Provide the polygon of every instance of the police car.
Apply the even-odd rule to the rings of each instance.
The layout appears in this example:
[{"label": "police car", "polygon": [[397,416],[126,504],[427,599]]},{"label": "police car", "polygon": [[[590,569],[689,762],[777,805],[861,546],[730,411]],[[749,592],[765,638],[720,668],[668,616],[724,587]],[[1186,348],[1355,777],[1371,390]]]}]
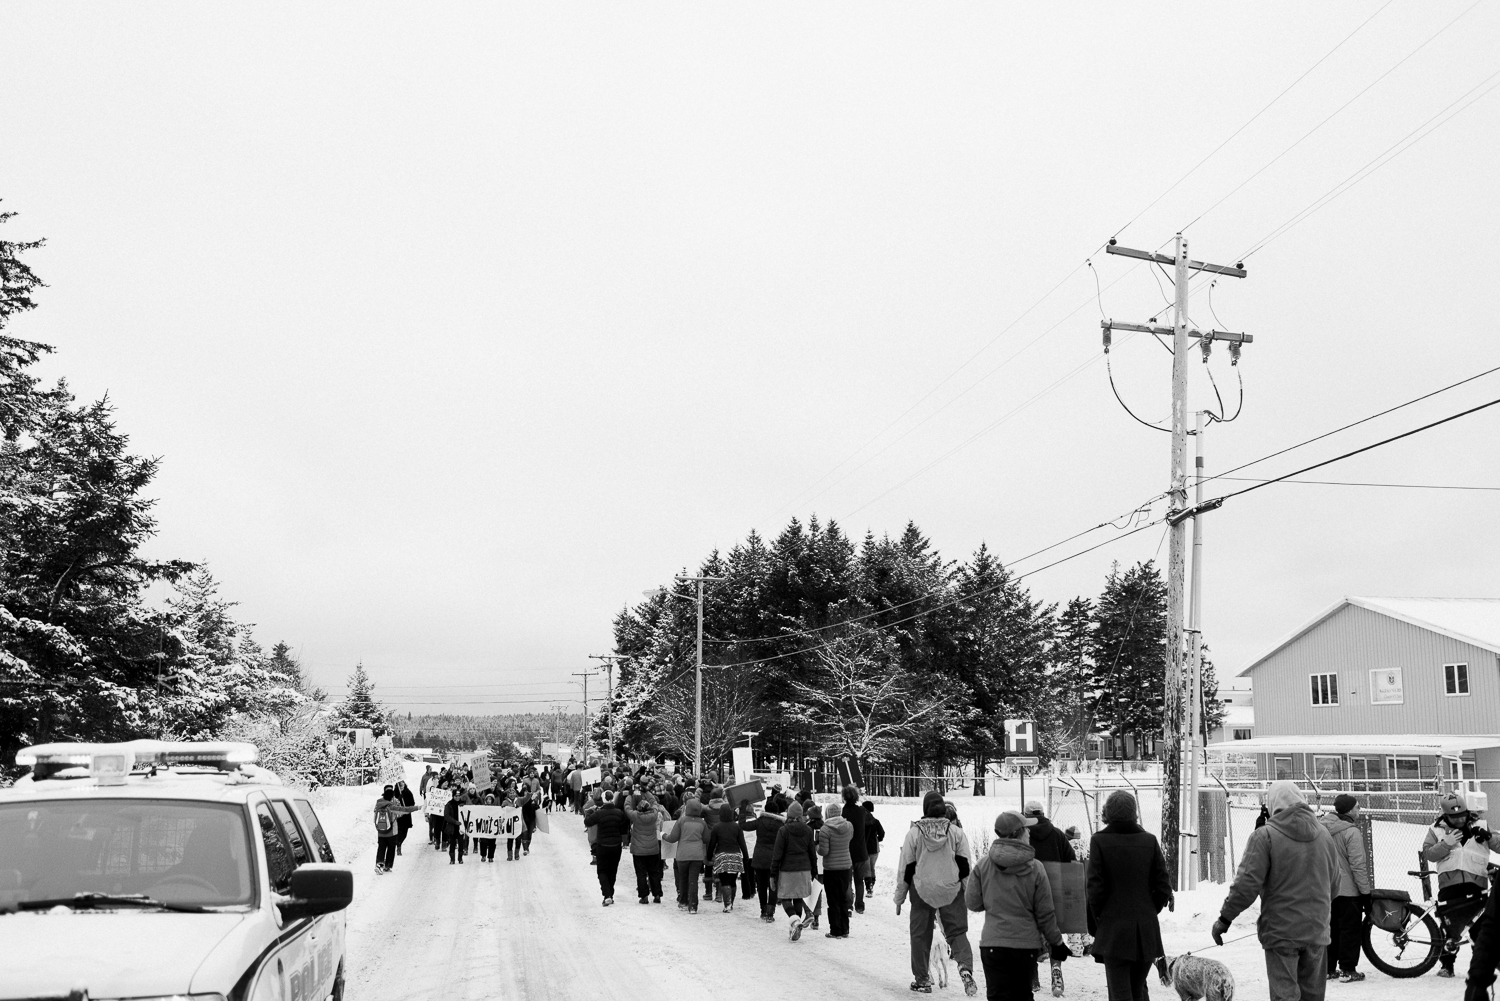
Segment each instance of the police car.
[{"label": "police car", "polygon": [[15,761],[33,770],[10,789],[0,789],[0,999],[134,999],[138,1001],[340,1001],[344,989],[345,915],[354,890],[351,870],[338,864],[309,798],[255,765],[257,751],[252,744],[135,741],[116,744],[53,744],[24,749]]}]

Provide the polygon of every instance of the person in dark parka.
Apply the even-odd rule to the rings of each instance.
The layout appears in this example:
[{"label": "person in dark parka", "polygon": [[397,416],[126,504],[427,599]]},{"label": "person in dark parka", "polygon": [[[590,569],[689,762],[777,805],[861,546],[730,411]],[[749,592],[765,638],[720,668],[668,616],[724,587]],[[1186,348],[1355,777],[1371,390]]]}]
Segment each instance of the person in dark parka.
[{"label": "person in dark parka", "polygon": [[761,921],[774,924],[778,897],[772,874],[772,860],[778,833],[786,821],[785,812],[788,804],[777,794],[773,793],[759,817],[742,819],[740,826],[742,830],[755,833],[755,846],[751,861],[760,905]]},{"label": "person in dark parka", "polygon": [[1138,826],[1136,798],[1124,791],[1116,791],[1107,800],[1102,814],[1106,826],[1091,838],[1086,873],[1086,888],[1088,931],[1095,937],[1091,950],[1096,962],[1104,963],[1109,1001],[1147,1001],[1146,981],[1152,962],[1164,953],[1157,914],[1171,901],[1173,894],[1164,856],[1156,838]]},{"label": "person in dark parka", "polygon": [[1036,824],[1029,829],[1030,843],[1035,852],[1036,861],[1066,863],[1076,861],[1076,855],[1065,833],[1057,829],[1045,815],[1043,804],[1037,800],[1030,800],[1025,805],[1024,816],[1035,820]]},{"label": "person in dark parka", "polygon": [[399,780],[395,783],[394,790],[402,805],[410,809],[401,813],[397,819],[396,854],[401,855],[403,845],[413,824],[412,814],[416,812],[416,798],[404,780]]},{"label": "person in dark parka", "polygon": [[865,826],[868,816],[860,804],[857,789],[852,785],[846,785],[842,791],[843,804],[840,815],[851,824],[853,833],[850,848],[854,889],[854,912],[862,915],[865,911],[864,899],[865,891],[863,873],[868,857]]}]

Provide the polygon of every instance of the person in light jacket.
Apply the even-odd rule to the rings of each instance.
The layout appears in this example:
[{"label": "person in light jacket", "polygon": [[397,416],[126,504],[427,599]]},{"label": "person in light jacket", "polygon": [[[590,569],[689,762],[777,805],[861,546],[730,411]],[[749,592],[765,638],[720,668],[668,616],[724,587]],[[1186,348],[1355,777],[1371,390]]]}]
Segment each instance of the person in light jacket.
[{"label": "person in light jacket", "polygon": [[1096,962],[1104,964],[1109,1001],[1146,1001],[1148,994],[1146,983],[1152,962],[1164,953],[1157,914],[1174,896],[1164,857],[1157,839],[1139,826],[1136,799],[1122,789],[1109,795],[1101,814],[1106,826],[1091,837],[1086,868],[1087,931],[1095,936],[1091,950]]},{"label": "person in light jacket", "polygon": [[653,903],[660,904],[662,896],[661,880],[663,869],[661,842],[662,825],[667,817],[648,793],[627,798],[624,809],[631,826],[630,851],[636,876],[637,895],[641,904],[647,904],[649,895]]},{"label": "person in light jacket", "polygon": [[1334,799],[1335,813],[1322,818],[1322,823],[1332,838],[1338,855],[1339,879],[1331,905],[1330,920],[1330,943],[1327,950],[1327,976],[1345,983],[1362,981],[1366,978],[1357,969],[1361,948],[1363,918],[1373,888],[1364,836],[1356,823],[1359,812],[1359,803],[1351,794],[1341,794]]},{"label": "person in light jacket", "polygon": [[697,914],[699,900],[698,879],[704,864],[707,843],[710,833],[708,825],[704,819],[702,806],[696,798],[689,798],[683,808],[683,813],[663,839],[678,846],[673,871],[676,879],[678,908],[692,914]]},{"label": "person in light jacket", "polygon": [[1210,934],[1220,944],[1234,919],[1259,896],[1262,905],[1256,931],[1265,954],[1271,1001],[1323,1001],[1326,984],[1326,949],[1330,939],[1328,917],[1339,880],[1337,851],[1327,830],[1317,821],[1300,790],[1289,780],[1274,782],[1267,793],[1268,822],[1250,835],[1233,883]]},{"label": "person in light jacket", "polygon": [[912,823],[905,836],[897,866],[897,883],[894,896],[898,916],[909,898],[911,905],[909,927],[911,968],[915,977],[910,989],[924,994],[933,991],[929,970],[935,919],[940,923],[961,976],[972,980],[973,954],[968,938],[968,915],[960,890],[971,864],[970,845],[962,828],[948,819],[946,805],[941,794],[931,789],[923,797],[923,818]]},{"label": "person in light jacket", "polygon": [[1454,977],[1454,965],[1463,931],[1483,905],[1483,894],[1491,851],[1500,851],[1500,839],[1493,839],[1486,823],[1467,807],[1467,802],[1461,794],[1451,791],[1440,800],[1441,813],[1428,830],[1421,851],[1423,858],[1433,863],[1438,873],[1438,899],[1445,912],[1442,922],[1445,940],[1440,959],[1439,977]]},{"label": "person in light jacket", "polygon": [[[1059,932],[1049,879],[1029,842],[1029,831],[1035,820],[1014,811],[1003,811],[995,820],[996,837],[985,857],[978,862],[964,885],[964,901],[968,910],[986,914],[979,946],[986,977],[988,1001],[1032,1001],[1033,989],[1037,950],[1046,948],[1057,962],[1072,956]],[[978,993],[971,975],[964,980],[966,995]]]},{"label": "person in light jacket", "polygon": [[841,939],[848,937],[851,912],[852,847],[854,842],[854,826],[831,806],[823,825],[815,832],[817,852],[823,860],[823,882],[827,895],[829,926],[827,937]]}]

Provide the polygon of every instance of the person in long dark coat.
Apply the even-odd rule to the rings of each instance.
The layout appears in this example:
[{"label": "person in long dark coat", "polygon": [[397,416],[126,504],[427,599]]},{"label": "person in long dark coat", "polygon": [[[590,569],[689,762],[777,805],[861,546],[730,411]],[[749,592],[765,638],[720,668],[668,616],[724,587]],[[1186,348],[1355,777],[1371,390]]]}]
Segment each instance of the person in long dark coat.
[{"label": "person in long dark coat", "polygon": [[402,812],[397,819],[396,855],[402,854],[402,846],[413,824],[412,813],[415,813],[416,798],[404,780],[400,780],[395,783],[395,791],[402,805],[413,808],[410,812]]},{"label": "person in long dark coat", "polygon": [[1104,829],[1093,835],[1089,847],[1086,882],[1088,932],[1095,937],[1091,950],[1096,962],[1104,963],[1109,1001],[1147,1001],[1146,981],[1153,961],[1164,953],[1157,914],[1171,901],[1173,893],[1162,850],[1156,838],[1139,827],[1136,799],[1128,792],[1116,791],[1107,800],[1103,811]]}]

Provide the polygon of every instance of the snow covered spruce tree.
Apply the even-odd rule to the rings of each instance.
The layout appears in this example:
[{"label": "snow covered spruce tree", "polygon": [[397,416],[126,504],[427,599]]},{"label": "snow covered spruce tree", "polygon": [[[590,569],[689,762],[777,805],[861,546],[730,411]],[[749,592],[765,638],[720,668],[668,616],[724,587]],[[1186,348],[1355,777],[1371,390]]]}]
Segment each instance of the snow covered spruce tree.
[{"label": "snow covered spruce tree", "polygon": [[1096,608],[1093,653],[1099,695],[1095,711],[1096,728],[1120,738],[1131,736],[1135,757],[1148,756],[1152,741],[1162,730],[1166,637],[1166,586],[1153,561],[1145,561],[1122,573],[1117,565],[1111,570]]},{"label": "snow covered spruce tree", "polygon": [[374,698],[374,682],[370,679],[361,662],[357,664],[354,671],[348,678],[346,697],[336,704],[328,721],[331,730],[350,728],[369,728],[376,737],[385,735],[391,731],[391,719],[389,711]]}]

